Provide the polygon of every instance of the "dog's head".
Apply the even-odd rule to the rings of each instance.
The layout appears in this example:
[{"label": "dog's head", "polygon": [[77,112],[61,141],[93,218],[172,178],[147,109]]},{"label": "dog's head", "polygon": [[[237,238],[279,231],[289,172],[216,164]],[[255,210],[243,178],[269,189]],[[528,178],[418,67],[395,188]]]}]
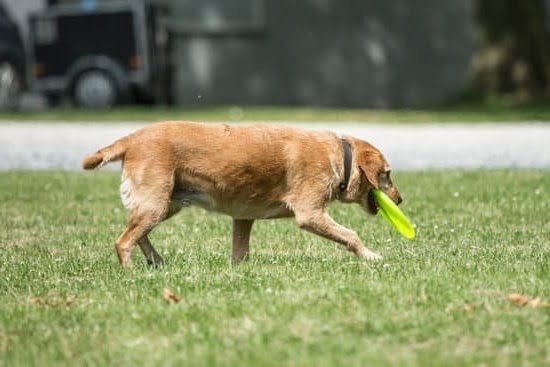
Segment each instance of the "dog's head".
[{"label": "dog's head", "polygon": [[354,157],[356,161],[356,165],[359,169],[360,173],[359,185],[355,201],[359,203],[366,211],[374,215],[378,213],[378,206],[374,197],[373,189],[380,189],[385,193],[398,205],[402,202],[402,198],[397,188],[393,183],[390,176],[391,171],[389,165],[380,151],[369,143],[363,141],[357,140],[354,146]]}]

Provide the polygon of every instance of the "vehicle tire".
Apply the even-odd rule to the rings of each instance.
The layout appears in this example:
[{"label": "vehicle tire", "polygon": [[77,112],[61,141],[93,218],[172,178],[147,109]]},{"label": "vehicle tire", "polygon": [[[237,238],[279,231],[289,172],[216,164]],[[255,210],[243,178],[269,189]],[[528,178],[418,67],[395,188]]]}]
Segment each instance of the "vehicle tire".
[{"label": "vehicle tire", "polygon": [[118,93],[116,84],[112,77],[104,71],[98,70],[89,70],[80,74],[74,83],[73,94],[74,103],[79,106],[87,108],[108,108],[116,104],[118,96]]},{"label": "vehicle tire", "polygon": [[22,79],[14,65],[7,61],[0,60],[0,111],[15,109],[19,106],[19,102],[22,90]]}]

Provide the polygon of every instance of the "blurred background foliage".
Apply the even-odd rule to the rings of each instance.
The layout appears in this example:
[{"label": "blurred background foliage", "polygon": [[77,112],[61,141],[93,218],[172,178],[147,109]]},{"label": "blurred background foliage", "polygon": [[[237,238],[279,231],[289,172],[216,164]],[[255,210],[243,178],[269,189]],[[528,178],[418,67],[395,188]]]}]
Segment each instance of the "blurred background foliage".
[{"label": "blurred background foliage", "polygon": [[550,26],[548,14],[548,1],[536,0],[477,0],[475,4],[476,44],[475,52],[472,61],[472,91],[485,98],[493,98],[497,96],[513,104],[522,104],[545,100],[550,97],[550,40],[549,36]]}]

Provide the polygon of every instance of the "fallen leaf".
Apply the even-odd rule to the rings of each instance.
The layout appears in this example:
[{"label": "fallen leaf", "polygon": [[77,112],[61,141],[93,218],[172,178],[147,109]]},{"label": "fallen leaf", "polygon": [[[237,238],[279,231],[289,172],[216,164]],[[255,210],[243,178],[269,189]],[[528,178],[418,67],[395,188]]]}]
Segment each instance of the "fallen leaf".
[{"label": "fallen leaf", "polygon": [[527,306],[532,308],[549,307],[550,307],[550,303],[544,301],[539,297],[531,299],[525,296],[518,293],[512,293],[508,295],[508,300],[518,306],[523,307]]},{"label": "fallen leaf", "polygon": [[550,307],[550,303],[548,302],[543,301],[540,297],[537,297],[537,298],[530,300],[528,303],[529,306],[534,308],[541,307]]},{"label": "fallen leaf", "polygon": [[75,303],[77,299],[75,295],[64,296],[59,293],[55,292],[54,293],[50,293],[45,296],[40,297],[36,296],[30,296],[28,299],[29,304],[35,305],[43,307],[69,307]]},{"label": "fallen leaf", "polygon": [[181,297],[177,296],[173,291],[168,288],[164,288],[163,291],[163,297],[167,302],[172,303],[178,303],[181,299]]},{"label": "fallen leaf", "polygon": [[32,295],[29,299],[29,303],[32,304],[37,304],[41,305],[43,302],[41,298],[33,296]]},{"label": "fallen leaf", "polygon": [[527,297],[522,295],[518,293],[512,293],[508,295],[508,300],[517,305],[522,307],[528,304],[529,300]]}]

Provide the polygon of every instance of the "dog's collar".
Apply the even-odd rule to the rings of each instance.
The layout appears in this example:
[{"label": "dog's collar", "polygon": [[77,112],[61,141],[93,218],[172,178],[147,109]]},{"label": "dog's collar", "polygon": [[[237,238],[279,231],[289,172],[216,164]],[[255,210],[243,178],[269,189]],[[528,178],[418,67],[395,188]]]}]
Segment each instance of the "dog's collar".
[{"label": "dog's collar", "polygon": [[341,140],[342,144],[344,160],[344,179],[340,182],[339,186],[340,192],[344,192],[347,188],[349,183],[351,173],[351,169],[352,157],[351,147],[348,141],[342,138]]}]

